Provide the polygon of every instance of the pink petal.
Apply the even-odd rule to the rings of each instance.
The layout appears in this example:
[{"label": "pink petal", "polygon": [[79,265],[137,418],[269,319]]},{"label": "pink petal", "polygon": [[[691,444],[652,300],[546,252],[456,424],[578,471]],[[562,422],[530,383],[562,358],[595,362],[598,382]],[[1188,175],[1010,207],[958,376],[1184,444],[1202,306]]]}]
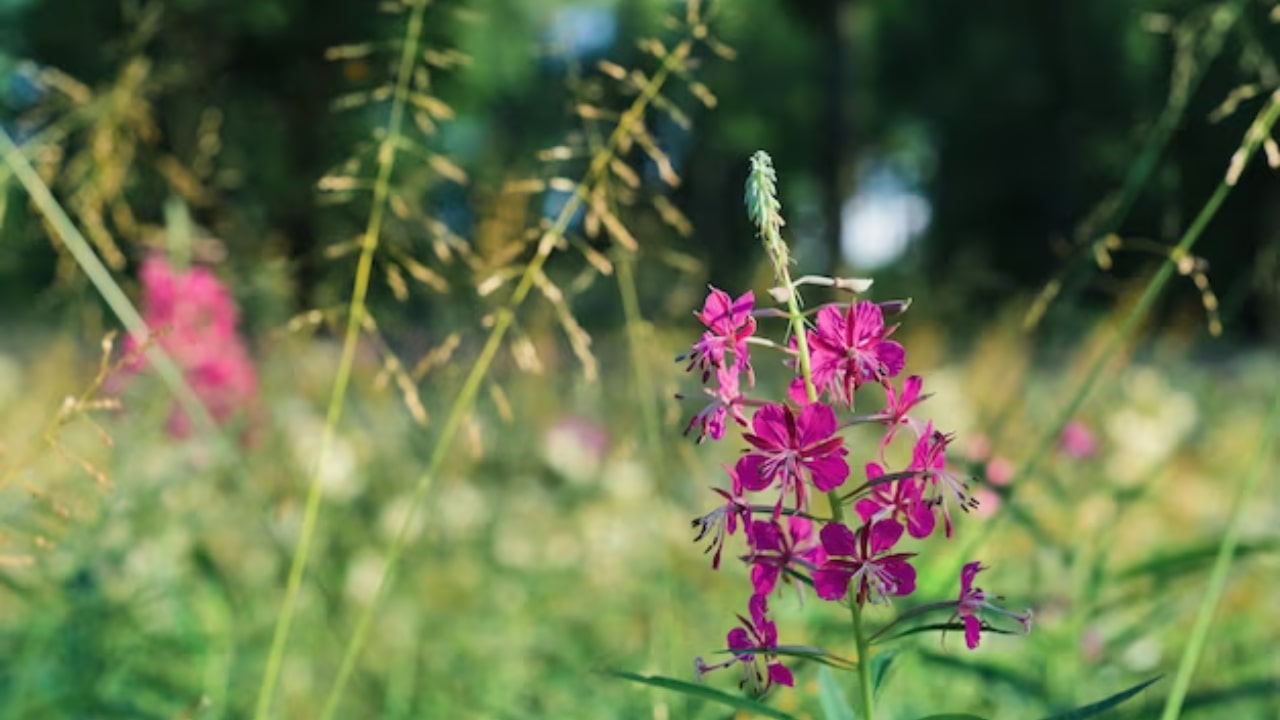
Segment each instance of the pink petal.
[{"label": "pink petal", "polygon": [[893,595],[900,596],[907,596],[914,592],[916,584],[916,571],[906,560],[898,558],[892,558],[884,562],[883,568],[892,576],[895,587],[891,590]]},{"label": "pink petal", "polygon": [[979,561],[972,561],[963,566],[961,573],[961,596],[962,598],[969,594],[972,588],[972,583],[978,572],[984,569]]},{"label": "pink petal", "polygon": [[841,600],[847,593],[852,573],[838,568],[820,569],[814,572],[813,577],[815,591],[820,598],[829,601]]},{"label": "pink petal", "polygon": [[876,556],[888,551],[895,545],[902,536],[903,528],[897,521],[890,519],[877,522],[870,527],[870,550],[871,556]]},{"label": "pink petal", "polygon": [[884,333],[883,311],[878,304],[866,300],[857,302],[856,306],[850,308],[849,319],[854,328],[853,333],[856,338],[880,338]]},{"label": "pink petal", "polygon": [[970,615],[963,618],[965,629],[965,636],[966,646],[971,650],[975,649],[979,646],[980,639],[981,623],[977,618]]},{"label": "pink petal", "polygon": [[757,491],[766,489],[772,482],[772,478],[764,477],[760,468],[765,458],[759,455],[749,454],[739,459],[735,465],[734,472],[738,480],[746,490]]},{"label": "pink petal", "polygon": [[878,344],[876,350],[876,358],[884,365],[886,377],[896,377],[905,367],[905,351],[901,345],[894,341],[883,341]]},{"label": "pink petal", "polygon": [[780,568],[771,564],[757,563],[752,566],[751,573],[751,579],[755,594],[766,596],[773,592],[776,585],[780,572]]},{"label": "pink petal", "polygon": [[809,404],[809,400],[806,387],[802,376],[796,376],[791,382],[788,387],[788,399],[800,406],[803,407]]},{"label": "pink petal", "polygon": [[881,511],[884,506],[872,498],[862,498],[855,503],[854,508],[864,523],[869,522],[871,518]]},{"label": "pink petal", "polygon": [[734,650],[740,650],[753,648],[753,644],[747,630],[738,626],[729,632],[726,639],[729,649]]},{"label": "pink petal", "polygon": [[763,630],[766,623],[768,622],[766,617],[767,609],[767,596],[760,594],[754,594],[750,599],[748,605],[753,623],[758,630]]},{"label": "pink petal", "polygon": [[787,429],[785,407],[779,404],[769,403],[757,409],[752,418],[752,425],[753,433],[768,444],[774,449],[784,449],[790,446],[791,439]]},{"label": "pink petal", "polygon": [[782,536],[777,526],[772,522],[761,520],[752,521],[749,536],[752,547],[758,551],[776,551],[782,549]]},{"label": "pink petal", "polygon": [[814,485],[819,491],[828,492],[841,486],[849,476],[848,464],[841,457],[832,455],[809,460],[804,463],[812,475]]},{"label": "pink petal", "polygon": [[781,685],[790,687],[794,686],[794,679],[790,669],[779,663],[769,664],[768,672],[770,680],[774,683]]},{"label": "pink petal", "polygon": [[827,553],[831,555],[855,556],[857,544],[854,532],[842,523],[832,522],[825,525],[820,532],[821,545]]},{"label": "pink petal", "polygon": [[802,447],[807,447],[830,438],[837,431],[837,421],[834,409],[822,403],[815,403],[806,406],[802,409],[797,421],[799,442]]}]

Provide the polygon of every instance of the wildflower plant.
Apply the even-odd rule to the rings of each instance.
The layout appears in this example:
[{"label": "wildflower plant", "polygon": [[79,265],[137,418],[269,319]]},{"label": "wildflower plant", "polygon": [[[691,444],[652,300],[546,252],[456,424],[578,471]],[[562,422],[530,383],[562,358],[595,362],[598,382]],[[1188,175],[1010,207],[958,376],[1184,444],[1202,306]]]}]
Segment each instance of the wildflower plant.
[{"label": "wildflower plant", "polygon": [[[768,294],[786,309],[757,307],[753,293],[737,295],[712,287],[697,318],[706,329],[683,358],[711,401],[687,426],[698,440],[723,440],[732,426],[739,428],[744,453],[728,471],[729,489],[712,489],[724,503],[692,522],[718,569],[729,538],[742,537],[741,560],[750,567],[746,611],[725,637],[727,659],[718,662],[696,659],[696,676],[737,667],[740,687],[756,698],[796,681],[788,661],[800,658],[858,671],[863,718],[874,718],[870,644],[890,628],[936,611],[951,610],[951,620],[928,627],[962,631],[968,648],[976,648],[985,632],[1030,631],[1031,611],[1009,611],[973,581],[983,564],[969,561],[960,573],[957,598],[918,605],[872,634],[864,617],[872,606],[888,606],[915,593],[917,564],[929,561],[930,545],[953,537],[953,513],[976,508],[969,481],[947,464],[947,449],[955,437],[936,428],[926,415],[925,379],[904,375],[906,351],[885,318],[906,311],[907,302],[878,303],[857,295],[871,286],[868,281],[809,277],[793,280],[771,158],[761,151],[752,156],[746,191],[747,210],[763,241],[778,285]],[[785,585],[812,588],[819,599],[846,608],[858,656],[854,662],[825,651],[787,644],[770,611]],[[795,373],[785,392],[773,397],[755,382],[753,351],[776,352]],[[806,312],[799,290],[804,284],[831,287],[854,296]],[[879,433],[875,457],[853,458],[847,438],[857,431]],[[906,467],[888,466],[885,450],[896,443],[912,449]],[[765,337],[763,319],[784,318],[786,338]]]}]

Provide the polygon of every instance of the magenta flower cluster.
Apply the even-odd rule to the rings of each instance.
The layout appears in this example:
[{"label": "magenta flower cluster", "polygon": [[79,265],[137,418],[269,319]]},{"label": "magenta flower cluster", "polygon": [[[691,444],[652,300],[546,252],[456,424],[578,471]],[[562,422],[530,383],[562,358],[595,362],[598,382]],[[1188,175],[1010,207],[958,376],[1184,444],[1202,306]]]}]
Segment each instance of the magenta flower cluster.
[{"label": "magenta flower cluster", "polygon": [[[954,533],[953,513],[977,507],[966,478],[950,470],[946,453],[954,439],[917,414],[925,396],[921,376],[901,377],[906,364],[906,352],[884,320],[884,306],[865,300],[822,306],[805,334],[810,378],[806,381],[796,338],[784,346],[756,336],[758,314],[750,291],[735,299],[712,286],[701,311],[695,314],[706,328],[687,356],[689,370],[699,373],[709,403],[690,421],[685,434],[696,433],[698,441],[722,439],[730,422],[742,428],[743,454],[728,471],[729,489],[714,488],[722,504],[694,522],[699,541],[707,540],[713,568],[719,568],[726,542],[741,529],[752,587],[747,614],[726,637],[730,658],[715,665],[697,659],[697,674],[741,664],[744,685],[762,693],[774,684],[793,685],[793,675],[780,658],[776,625],[768,616],[768,600],[784,582],[811,585],[820,599],[866,606],[913,594],[916,586],[915,552],[906,543]],[[963,625],[967,647],[977,648],[989,614],[1012,617],[1026,627],[1031,616],[1002,610],[972,582],[981,566],[975,562],[964,567],[953,619]],[[756,382],[749,349],[754,346],[780,351],[796,374],[782,403],[749,396]],[[854,484],[845,434],[864,424],[881,432],[877,456],[862,465],[862,479]],[[886,468],[885,451],[895,441],[910,442],[911,460],[905,468]],[[815,493],[831,498],[838,510],[831,519],[816,516],[813,501]],[[854,414],[855,403],[878,397],[884,402],[874,413]]]},{"label": "magenta flower cluster", "polygon": [[[226,423],[250,406],[257,395],[257,375],[248,350],[237,330],[239,311],[227,287],[206,267],[177,270],[162,255],[152,255],[142,262],[139,272],[142,289],[141,307],[144,321],[153,334],[154,342],[164,349],[182,371],[187,382],[217,422]],[[176,405],[167,421],[167,429],[174,437],[186,437],[191,431],[191,419]],[[140,340],[131,334],[125,342],[126,355],[133,360],[124,369],[134,373],[141,371],[143,363],[139,353]]]}]

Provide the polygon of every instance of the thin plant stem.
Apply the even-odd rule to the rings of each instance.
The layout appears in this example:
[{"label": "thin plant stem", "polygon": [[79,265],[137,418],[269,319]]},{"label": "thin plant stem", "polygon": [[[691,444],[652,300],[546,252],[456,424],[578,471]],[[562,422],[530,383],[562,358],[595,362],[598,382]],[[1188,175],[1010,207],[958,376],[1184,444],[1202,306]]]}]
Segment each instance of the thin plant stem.
[{"label": "thin plant stem", "polygon": [[[1041,463],[1055,445],[1064,427],[1076,416],[1098,382],[1104,369],[1146,316],[1174,272],[1180,260],[1187,257],[1232,190],[1280,116],[1280,90],[1272,94],[1247,131],[1241,144],[1232,157],[1225,176],[1151,279],[1110,340],[1088,368],[1079,386],[1034,446],[1025,464],[1018,472],[1018,479],[1033,478]],[[984,524],[983,532],[972,534],[959,556],[962,563],[974,548],[986,539],[1005,517],[1005,513],[998,513]],[[1018,483],[1014,481],[1007,488],[1007,498],[1011,500]],[[959,571],[959,566],[954,572],[942,577],[956,577]]]},{"label": "thin plant stem", "polygon": [[129,332],[144,344],[145,355],[183,410],[202,431],[225,450],[230,446],[202,401],[186,381],[182,372],[166,351],[154,343],[145,343],[150,334],[145,322],[113,277],[19,148],[4,129],[0,127],[0,151],[6,164],[21,184],[49,226],[66,247],[107,305]]},{"label": "thin plant stem", "polygon": [[378,173],[375,181],[371,210],[361,244],[343,344],[326,414],[326,422],[311,474],[299,538],[290,567],[285,596],[276,624],[265,670],[260,684],[254,717],[258,720],[268,719],[286,647],[319,518],[322,494],[322,474],[342,415],[364,314],[374,255],[376,250],[389,194],[397,147],[400,141],[405,106],[422,31],[426,1],[417,0],[408,19],[388,123],[387,135],[377,151]]},{"label": "thin plant stem", "polygon": [[390,584],[390,578],[402,555],[413,523],[427,496],[460,428],[519,309],[530,292],[547,259],[563,236],[572,219],[588,197],[590,188],[607,168],[622,140],[630,134],[681,58],[686,55],[691,41],[687,39],[668,55],[627,111],[622,114],[603,151],[594,156],[584,178],[552,224],[539,241],[536,251],[504,307],[494,313],[494,322],[486,341],[452,404],[423,471],[416,484],[408,512],[388,551],[386,564],[373,598],[361,612],[352,635],[344,650],[337,675],[331,687],[320,716],[321,720],[331,720],[334,716],[383,596]]},{"label": "thin plant stem", "polygon": [[869,659],[869,641],[862,624],[861,608],[855,599],[850,605],[853,626],[855,637],[858,661],[857,661],[862,700],[862,711],[864,720],[874,720],[874,698]]},{"label": "thin plant stem", "polygon": [[1187,644],[1182,654],[1170,694],[1163,709],[1161,720],[1174,720],[1178,718],[1193,676],[1207,642],[1210,627],[1227,582],[1227,578],[1239,540],[1244,509],[1254,494],[1262,476],[1267,472],[1272,441],[1280,431],[1280,394],[1278,394],[1265,424],[1252,466],[1240,485],[1233,504],[1204,595],[1199,605]]}]

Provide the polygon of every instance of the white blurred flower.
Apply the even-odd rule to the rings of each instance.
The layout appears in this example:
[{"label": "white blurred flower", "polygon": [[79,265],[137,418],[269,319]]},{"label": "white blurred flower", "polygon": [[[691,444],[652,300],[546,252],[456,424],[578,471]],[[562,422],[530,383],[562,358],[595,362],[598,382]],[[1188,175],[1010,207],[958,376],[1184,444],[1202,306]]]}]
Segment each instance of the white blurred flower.
[{"label": "white blurred flower", "polygon": [[635,459],[627,458],[619,458],[607,464],[601,474],[603,479],[604,489],[613,500],[624,503],[643,501],[654,498],[654,487],[648,467]]},{"label": "white blurred flower", "polygon": [[1165,378],[1152,368],[1139,368],[1131,373],[1121,392],[1118,405],[1105,420],[1105,431],[1114,450],[1108,461],[1107,468],[1112,479],[1122,486],[1130,486],[1140,481],[1161,463],[1169,458],[1198,422],[1198,412],[1193,396],[1170,386]]},{"label": "white blurred flower", "polygon": [[[348,439],[335,435],[331,439],[322,465],[319,469],[319,482],[323,496],[330,502],[344,503],[359,495],[364,489],[365,481],[358,469],[358,461],[355,447]],[[298,467],[308,477],[315,472],[325,431],[325,422],[301,401],[294,400],[281,403],[281,423],[285,430]]]},{"label": "white blurred flower", "polygon": [[575,484],[585,483],[597,475],[608,446],[608,436],[603,427],[582,418],[566,417],[555,424],[543,434],[543,459],[553,470]]},{"label": "white blurred flower", "polygon": [[387,566],[385,557],[381,553],[370,548],[366,548],[357,553],[348,565],[344,589],[346,596],[355,603],[361,605],[367,605],[374,600],[380,583]]},{"label": "white blurred flower", "polygon": [[1130,671],[1139,673],[1151,671],[1159,665],[1163,649],[1160,639],[1151,635],[1137,641],[1128,646],[1120,658],[1121,664]]}]

